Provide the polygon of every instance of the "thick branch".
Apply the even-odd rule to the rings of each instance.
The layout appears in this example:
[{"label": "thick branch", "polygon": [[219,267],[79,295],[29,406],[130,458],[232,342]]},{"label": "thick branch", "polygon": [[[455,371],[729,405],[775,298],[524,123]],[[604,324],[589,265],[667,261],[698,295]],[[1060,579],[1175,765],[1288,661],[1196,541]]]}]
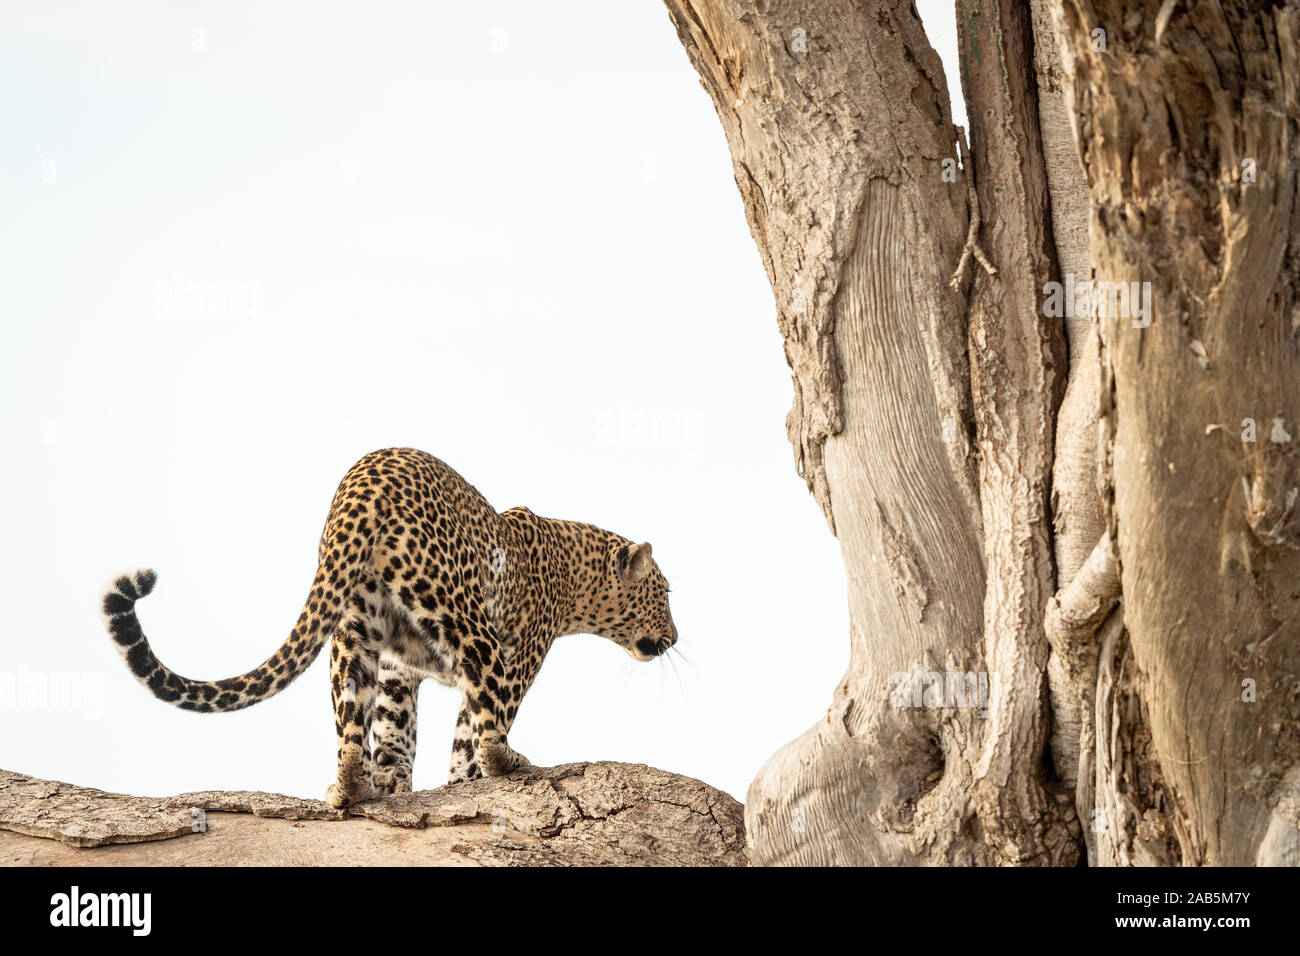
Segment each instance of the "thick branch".
[{"label": "thick branch", "polygon": [[1050,741],[1053,760],[1058,777],[1072,788],[1077,785],[1080,763],[1080,743],[1084,722],[1090,720],[1095,691],[1098,652],[1092,638],[1118,602],[1120,593],[1119,571],[1114,547],[1108,534],[1104,534],[1072,582],[1049,601],[1045,617],[1045,632],[1052,649],[1047,671],[1053,723]]},{"label": "thick branch", "polygon": [[628,865],[745,866],[742,806],[730,796],[693,779],[636,764],[580,763],[527,771],[374,800],[341,812],[320,801],[251,792],[201,792],[166,798],[133,797],[0,771],[0,858],[32,865],[393,865]]},{"label": "thick branch", "polygon": [[1110,536],[1106,532],[1098,542],[1088,559],[1069,585],[1051,599],[1045,619],[1047,634],[1054,647],[1089,639],[1118,601],[1120,589],[1119,569],[1116,554]]}]

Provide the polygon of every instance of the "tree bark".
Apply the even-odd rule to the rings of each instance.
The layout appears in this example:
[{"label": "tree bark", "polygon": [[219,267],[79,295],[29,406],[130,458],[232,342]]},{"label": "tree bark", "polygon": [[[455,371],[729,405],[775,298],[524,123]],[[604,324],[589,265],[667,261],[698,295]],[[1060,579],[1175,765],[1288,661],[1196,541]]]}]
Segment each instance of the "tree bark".
[{"label": "tree bark", "polygon": [[1056,588],[1049,507],[1056,411],[1065,387],[1065,342],[1063,325],[1042,316],[1040,289],[1058,276],[1039,123],[1031,25],[1028,8],[1015,0],[962,0],[957,9],[962,84],[971,117],[975,176],[982,208],[990,210],[983,235],[1000,271],[996,277],[977,273],[969,309],[972,390],[977,423],[986,574],[984,637],[986,661],[1000,681],[989,745],[977,781],[976,800],[997,808],[980,814],[1005,863],[1073,861],[1078,831],[1071,796],[1047,786],[1041,764],[1049,727],[1045,680],[1049,649],[1044,626],[1046,607]]},{"label": "tree bark", "polygon": [[[909,3],[842,0],[665,0],[672,20],[723,125],[752,233],[772,284],[796,397],[787,424],[800,471],[841,543],[849,589],[851,661],[823,720],[772,756],[751,785],[745,814],[754,863],[1075,863],[1083,849],[1100,864],[1279,862],[1300,860],[1300,643],[1297,638],[1300,525],[1296,460],[1300,259],[1297,214],[1297,4],[1111,2],[958,0],[957,18],[974,159],[951,177],[955,132],[940,66]],[[1066,294],[1092,281],[1152,283],[1155,321],[1134,329],[1131,316],[1049,309],[1050,282]],[[988,681],[977,709],[949,694],[952,675]],[[1258,441],[1235,441],[1244,418],[1256,421]]]},{"label": "tree bark", "polygon": [[1300,411],[1300,210],[1300,8],[1294,3],[1138,3],[1065,1],[1061,13],[1091,204],[1091,257],[1099,278],[1149,284],[1152,308],[1144,318],[1107,305],[1101,317],[1106,518],[1118,547],[1126,629],[1103,648],[1097,700],[1098,727],[1107,711],[1112,744],[1130,767],[1121,775],[1098,768],[1097,789],[1107,862],[1180,862],[1186,865],[1297,862],[1296,764],[1300,751],[1300,526],[1295,432]]}]

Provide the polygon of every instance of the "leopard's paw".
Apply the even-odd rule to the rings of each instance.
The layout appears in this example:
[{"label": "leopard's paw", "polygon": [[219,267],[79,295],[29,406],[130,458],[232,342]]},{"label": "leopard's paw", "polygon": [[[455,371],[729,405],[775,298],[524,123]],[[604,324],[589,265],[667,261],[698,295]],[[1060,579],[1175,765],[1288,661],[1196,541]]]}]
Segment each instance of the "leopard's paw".
[{"label": "leopard's paw", "polygon": [[479,742],[479,753],[482,770],[485,776],[501,776],[531,766],[526,757],[511,748],[499,732],[489,731],[482,735]]},{"label": "leopard's paw", "polygon": [[330,785],[326,791],[325,802],[331,806],[339,809],[371,799],[376,795],[374,787],[368,779],[361,784],[354,781],[344,781],[340,780]]},{"label": "leopard's paw", "polygon": [[381,745],[377,750],[372,761],[372,772],[375,794],[381,796],[412,791],[412,768],[411,759]]},{"label": "leopard's paw", "polygon": [[412,792],[412,781],[409,773],[379,771],[375,774],[374,783],[374,791],[376,796],[385,796],[400,793]]}]

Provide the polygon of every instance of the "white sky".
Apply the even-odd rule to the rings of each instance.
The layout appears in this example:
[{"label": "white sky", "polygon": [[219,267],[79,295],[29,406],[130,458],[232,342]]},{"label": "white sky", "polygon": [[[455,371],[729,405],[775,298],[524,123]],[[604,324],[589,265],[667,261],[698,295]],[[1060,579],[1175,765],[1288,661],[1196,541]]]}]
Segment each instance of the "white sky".
[{"label": "white sky", "polygon": [[[638,664],[598,637],[565,637],[554,647],[511,732],[511,743],[538,765],[596,758],[642,762],[702,778],[740,797],[766,756],[821,718],[849,657],[840,551],[795,470],[783,423],[792,397],[770,290],[743,215],[722,130],[660,2],[503,2],[473,9],[442,3],[4,3],[0,7],[0,290],[4,548],[0,550],[0,596],[6,608],[0,665],[0,767],[112,790],[158,795],[199,789],[254,789],[320,797],[333,779],[336,752],[325,655],[282,695],[239,714],[195,716],[157,702],[126,672],[97,617],[99,591],[116,570],[151,565],[161,580],[139,613],[158,656],[181,674],[205,680],[236,675],[263,661],[290,632],[314,572],[318,537],[337,480],[367,450],[400,444],[446,459],[500,510],[518,504],[650,541],[668,579],[685,662]],[[458,695],[427,681],[421,701],[417,788],[444,783]],[[955,59],[951,5],[918,3],[951,74]]]}]

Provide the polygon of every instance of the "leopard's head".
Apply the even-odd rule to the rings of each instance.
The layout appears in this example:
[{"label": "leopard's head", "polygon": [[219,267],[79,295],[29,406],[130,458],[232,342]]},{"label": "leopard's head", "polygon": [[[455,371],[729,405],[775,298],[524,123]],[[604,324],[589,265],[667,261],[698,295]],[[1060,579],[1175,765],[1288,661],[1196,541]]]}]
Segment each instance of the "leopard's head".
[{"label": "leopard's head", "polygon": [[606,572],[609,583],[599,634],[614,641],[638,661],[648,661],[664,653],[676,643],[678,635],[669,607],[667,582],[653,558],[650,543],[635,544],[617,539],[608,550]]}]

